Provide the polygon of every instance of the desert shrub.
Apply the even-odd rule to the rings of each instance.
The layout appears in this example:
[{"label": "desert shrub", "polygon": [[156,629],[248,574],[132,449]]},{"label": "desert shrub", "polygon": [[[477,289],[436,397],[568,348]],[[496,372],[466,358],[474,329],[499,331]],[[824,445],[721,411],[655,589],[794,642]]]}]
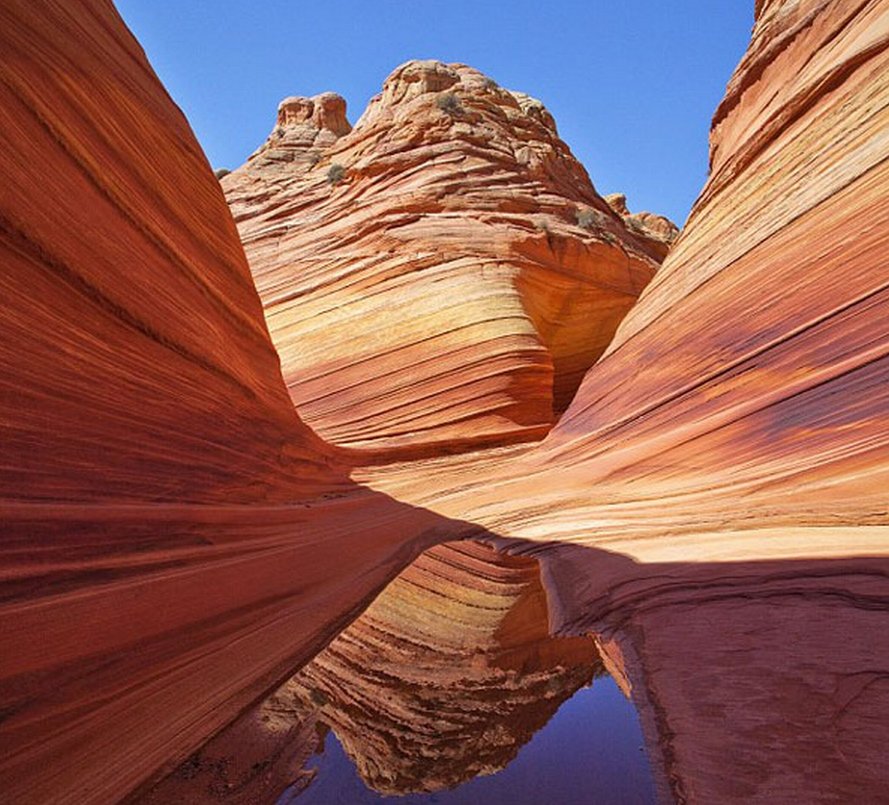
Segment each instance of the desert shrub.
[{"label": "desert shrub", "polygon": [[339,184],[345,177],[346,170],[341,164],[333,163],[327,171],[327,179],[330,184],[333,185]]},{"label": "desert shrub", "polygon": [[463,111],[459,100],[453,92],[439,94],[436,100],[436,103],[439,109],[451,115],[458,115]]},{"label": "desert shrub", "polygon": [[606,222],[606,216],[599,211],[589,208],[578,208],[576,211],[576,220],[578,225],[585,229],[592,229],[595,225],[600,227]]},{"label": "desert shrub", "polygon": [[215,170],[215,175],[217,179],[220,179],[227,175],[231,172],[228,168],[220,168]]},{"label": "desert shrub", "polygon": [[644,224],[640,221],[631,217],[629,217],[624,219],[626,225],[628,229],[638,234],[646,234],[646,230]]}]

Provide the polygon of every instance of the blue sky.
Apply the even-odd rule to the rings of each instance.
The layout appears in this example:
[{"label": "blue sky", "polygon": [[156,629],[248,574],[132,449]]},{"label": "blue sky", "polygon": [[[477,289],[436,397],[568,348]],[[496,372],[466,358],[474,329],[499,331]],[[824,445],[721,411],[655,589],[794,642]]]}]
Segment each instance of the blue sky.
[{"label": "blue sky", "polygon": [[152,65],[187,116],[213,167],[238,167],[272,129],[278,100],[288,95],[309,95],[330,89],[346,97],[353,124],[392,69],[410,58],[434,58],[473,65],[510,89],[524,91],[542,100],[554,115],[561,135],[586,167],[600,193],[626,192],[631,210],[649,209],[683,222],[706,176],[709,120],[747,43],[753,16],[753,0],[549,0],[474,0],[330,0],[309,3],[298,0],[115,0],[118,9],[147,52]]}]

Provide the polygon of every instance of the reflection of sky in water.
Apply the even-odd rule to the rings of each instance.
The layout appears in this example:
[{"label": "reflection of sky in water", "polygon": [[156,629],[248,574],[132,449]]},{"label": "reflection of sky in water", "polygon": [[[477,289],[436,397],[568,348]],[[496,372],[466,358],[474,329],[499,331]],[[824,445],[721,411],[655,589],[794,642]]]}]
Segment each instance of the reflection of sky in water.
[{"label": "reflection of sky in water", "polygon": [[440,803],[444,805],[640,805],[656,802],[654,782],[642,744],[641,730],[635,709],[609,677],[600,677],[591,687],[580,689],[520,751],[513,762],[496,774],[473,779],[453,789],[432,794],[413,794],[396,797],[381,796],[367,788],[332,732],[327,737],[323,753],[308,765],[318,768],[317,776],[304,793],[292,801],[286,792],[278,801],[279,805],[293,801],[303,805],[360,805],[383,802],[410,805],[421,803]]}]

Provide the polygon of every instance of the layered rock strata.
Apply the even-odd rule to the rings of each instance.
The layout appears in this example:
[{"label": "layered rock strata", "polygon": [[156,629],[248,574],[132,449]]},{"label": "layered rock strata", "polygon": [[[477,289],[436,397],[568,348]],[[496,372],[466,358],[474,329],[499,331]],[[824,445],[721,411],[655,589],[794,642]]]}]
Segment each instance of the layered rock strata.
[{"label": "layered rock strata", "polygon": [[[421,547],[469,533],[539,557],[553,626],[567,635],[597,630],[640,708],[669,793],[679,801],[878,801],[889,785],[877,748],[885,745],[887,654],[880,637],[889,606],[889,428],[886,248],[889,230],[889,2],[760,1],[753,41],[714,120],[711,176],[680,240],[542,446],[362,470],[352,476],[403,501],[345,487],[325,447],[313,439],[289,409],[215,180],[184,124],[107,2],[91,0],[72,9],[41,0],[12,1],[0,7],[2,125],[2,348],[4,353],[2,535],[0,786],[9,802],[112,802],[175,764],[318,651]],[[333,200],[357,187],[346,172],[318,181]],[[459,124],[444,99],[442,126]]]},{"label": "layered rock strata", "polygon": [[661,755],[668,795],[689,802],[879,801],[889,782],[871,747],[885,745],[887,716],[880,696],[889,668],[889,648],[874,636],[889,615],[889,291],[885,266],[889,229],[889,8],[887,2],[775,2],[760,3],[751,44],[713,121],[711,175],[679,240],[598,363],[588,372],[567,412],[541,445],[505,461],[502,454],[438,461],[434,482],[405,465],[361,472],[363,481],[444,513],[459,510],[497,534],[524,540],[511,548],[540,557],[550,586],[554,621],[566,633],[608,630],[635,672],[627,675]]},{"label": "layered rock strata", "polygon": [[243,166],[221,180],[246,249],[292,399],[305,420],[331,443],[364,449],[375,457],[418,456],[541,437],[570,401],[584,372],[606,348],[617,326],[653,274],[677,230],[663,218],[652,229],[642,218],[618,215],[596,193],[586,173],[559,138],[553,118],[537,100],[502,88],[469,66],[414,61],[395,69],[351,131],[342,99],[332,94],[284,100],[269,139]]},{"label": "layered rock strata", "polygon": [[[324,629],[344,625],[355,609],[437,535],[441,519],[353,486],[328,447],[300,421],[287,394],[238,236],[220,188],[180,111],[173,105],[108,0],[12,0],[0,6],[0,299],[0,726],[0,790],[5,803],[115,802],[171,761],[177,762],[324,645]],[[338,549],[315,556],[306,547],[326,541]]]}]

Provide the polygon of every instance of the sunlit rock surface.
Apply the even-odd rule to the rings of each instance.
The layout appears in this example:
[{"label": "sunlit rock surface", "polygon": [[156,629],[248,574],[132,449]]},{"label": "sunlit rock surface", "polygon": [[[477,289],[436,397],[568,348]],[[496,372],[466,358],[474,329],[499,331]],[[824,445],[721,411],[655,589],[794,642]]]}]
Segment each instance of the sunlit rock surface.
[{"label": "sunlit rock surface", "polygon": [[[693,802],[879,801],[889,786],[877,746],[886,746],[886,708],[876,702],[889,669],[889,648],[874,630],[889,617],[889,299],[885,258],[889,236],[889,3],[777,2],[760,4],[753,40],[714,119],[711,175],[680,238],[599,362],[587,373],[570,408],[539,448],[439,460],[428,478],[408,463],[359,473],[361,481],[442,513],[456,512],[503,537],[528,539],[510,549],[541,557],[557,624],[565,633],[608,630],[636,670],[626,676],[662,755],[670,794]],[[838,750],[830,724],[841,724],[848,751]],[[771,643],[784,632],[795,637],[777,648]],[[687,612],[695,610],[694,629],[682,627]],[[819,646],[833,646],[842,657],[829,658]]]},{"label": "sunlit rock surface", "polygon": [[640,219],[617,215],[595,191],[586,173],[559,138],[552,117],[538,100],[505,89],[471,67],[413,60],[394,70],[351,132],[345,117],[345,102],[333,93],[283,101],[270,139],[240,168],[222,180],[246,249],[292,399],[303,417],[327,440],[382,456],[421,456],[543,436],[570,401],[584,373],[606,347],[617,326],[654,273],[677,230],[665,219],[657,219],[666,231],[655,231]]}]

